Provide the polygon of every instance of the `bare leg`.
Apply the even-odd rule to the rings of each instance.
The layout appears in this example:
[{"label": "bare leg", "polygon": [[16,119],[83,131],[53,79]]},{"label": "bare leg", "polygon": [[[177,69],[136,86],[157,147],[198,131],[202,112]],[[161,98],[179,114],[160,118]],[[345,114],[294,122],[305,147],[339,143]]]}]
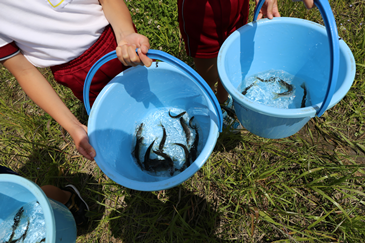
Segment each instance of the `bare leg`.
[{"label": "bare leg", "polygon": [[228,94],[226,90],[224,88],[220,80],[219,75],[217,69],[217,58],[211,58],[207,59],[199,58],[194,58],[194,59],[196,70],[202,78],[206,81],[213,91],[215,90],[215,84],[218,82],[217,92],[216,95],[219,103],[224,103],[228,98]]},{"label": "bare leg", "polygon": [[55,186],[50,185],[46,185],[41,187],[41,188],[44,192],[46,195],[46,196],[63,204],[66,204],[71,196],[71,192],[67,191],[65,191]]}]

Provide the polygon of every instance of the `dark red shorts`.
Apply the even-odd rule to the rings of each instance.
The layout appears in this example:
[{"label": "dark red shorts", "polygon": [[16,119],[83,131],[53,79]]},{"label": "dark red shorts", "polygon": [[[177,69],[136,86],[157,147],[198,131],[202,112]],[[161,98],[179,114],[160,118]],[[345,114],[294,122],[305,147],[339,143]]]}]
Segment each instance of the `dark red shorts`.
[{"label": "dark red shorts", "polygon": [[[115,50],[117,46],[116,40],[114,34],[110,25],[109,24],[99,38],[90,48],[77,58],[67,63],[51,67],[55,80],[59,83],[71,89],[76,97],[82,101],[83,101],[83,85],[88,72],[95,62],[108,53]],[[92,81],[89,94],[90,104],[93,104],[97,96],[106,84],[118,74],[127,68],[117,59],[113,59],[103,65],[96,73]]]},{"label": "dark red shorts", "polygon": [[249,0],[178,0],[179,21],[180,31],[185,42],[185,47],[188,55],[197,58],[212,58],[217,57],[220,47],[228,36],[233,32],[247,23],[249,12]]}]

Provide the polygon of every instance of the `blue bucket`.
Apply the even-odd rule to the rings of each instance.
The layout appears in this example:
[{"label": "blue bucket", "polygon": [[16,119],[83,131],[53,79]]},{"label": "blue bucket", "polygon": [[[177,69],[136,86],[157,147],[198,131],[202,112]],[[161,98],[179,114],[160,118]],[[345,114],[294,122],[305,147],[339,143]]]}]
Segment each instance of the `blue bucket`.
[{"label": "blue bucket", "polygon": [[[46,229],[46,242],[76,242],[77,232],[76,224],[70,211],[62,204],[46,197],[42,189],[33,182],[27,179],[17,175],[7,174],[2,174],[0,177],[0,206],[1,210],[0,215],[0,224],[10,216],[15,214],[21,207],[31,202],[38,201],[42,209],[44,217]],[[27,217],[23,213],[23,217]]]},{"label": "blue bucket", "polygon": [[[265,19],[252,22],[242,27],[233,33],[226,39],[219,52],[217,64],[220,77],[224,87],[233,98],[237,116],[243,126],[249,131],[261,137],[276,139],[291,136],[297,132],[314,116],[320,116],[327,110],[339,102],[349,90],[354,80],[356,69],[355,61],[351,51],[344,41],[338,37],[336,25],[330,6],[326,0],[315,0],[316,5],[320,11],[326,27],[307,20],[283,17],[271,19]],[[270,70],[283,70],[299,79],[304,80],[312,105],[303,108],[283,109],[271,107],[253,102],[242,94],[242,81],[259,73],[263,73]],[[255,20],[264,1],[261,0],[257,6],[254,19]]]},{"label": "blue bucket", "polygon": [[[119,74],[105,86],[96,99],[90,112],[89,95],[89,90],[92,78],[96,72],[104,63],[117,57],[114,51],[99,59],[90,70],[84,84],[84,104],[89,115],[88,124],[89,141],[96,151],[95,161],[103,172],[112,180],[125,187],[141,191],[156,191],[170,188],[178,185],[188,179],[204,165],[213,150],[222,127],[222,115],[219,104],[214,94],[206,83],[194,70],[178,59],[164,52],[150,49],[147,54],[150,58],[164,61],[152,63],[151,67],[140,66],[132,67]],[[137,124],[142,123],[146,117],[159,110],[171,107],[184,110],[189,114],[194,115],[194,120],[200,124],[207,124],[200,129],[202,133],[198,137],[202,148],[198,157],[187,169],[176,175],[168,178],[151,175],[139,167],[132,155],[135,144],[135,133]]]}]

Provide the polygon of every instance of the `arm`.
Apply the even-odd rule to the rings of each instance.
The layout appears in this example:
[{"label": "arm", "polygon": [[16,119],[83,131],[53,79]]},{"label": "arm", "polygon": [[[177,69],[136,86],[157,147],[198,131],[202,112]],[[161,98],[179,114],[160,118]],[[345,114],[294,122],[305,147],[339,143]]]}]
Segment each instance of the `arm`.
[{"label": "arm", "polygon": [[18,54],[2,62],[5,67],[13,74],[22,88],[31,99],[40,107],[58,122],[61,126],[67,130],[73,139],[78,150],[83,156],[92,161],[96,153],[88,141],[87,130],[86,126],[82,125],[61,100],[52,87],[40,72],[21,54]]},{"label": "arm", "polygon": [[[117,46],[116,50],[118,58],[125,66],[134,66],[143,64],[149,67],[153,61],[145,55],[150,47],[148,38],[142,35],[136,33],[134,27],[129,10],[123,0],[99,0],[99,1],[103,8],[104,13],[107,19],[111,25],[115,34],[118,46]],[[135,51],[138,47],[138,56]]]},{"label": "arm", "polygon": [[310,9],[314,7],[315,5],[313,0],[302,0],[305,5],[307,9]]}]

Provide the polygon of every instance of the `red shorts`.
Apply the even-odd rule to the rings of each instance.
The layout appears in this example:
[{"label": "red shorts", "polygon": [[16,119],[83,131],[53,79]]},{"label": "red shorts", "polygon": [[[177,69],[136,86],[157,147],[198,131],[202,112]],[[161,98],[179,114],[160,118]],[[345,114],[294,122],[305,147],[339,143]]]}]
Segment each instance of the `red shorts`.
[{"label": "red shorts", "polygon": [[220,47],[228,36],[233,32],[247,23],[249,12],[249,0],[178,0],[179,21],[180,31],[181,32],[185,42],[185,47],[188,55],[197,58],[213,58],[217,57]]},{"label": "red shorts", "polygon": [[[104,28],[105,29],[97,41],[87,50],[80,56],[78,58],[74,59],[67,63],[51,67],[55,80],[59,83],[70,88],[76,97],[82,101],[83,101],[83,85],[88,72],[95,62],[108,53],[115,50],[117,46],[114,34],[110,25]],[[118,74],[127,68],[117,59],[113,59],[103,65],[96,73],[92,81],[89,94],[90,104],[93,104],[97,96],[106,84]]]}]

